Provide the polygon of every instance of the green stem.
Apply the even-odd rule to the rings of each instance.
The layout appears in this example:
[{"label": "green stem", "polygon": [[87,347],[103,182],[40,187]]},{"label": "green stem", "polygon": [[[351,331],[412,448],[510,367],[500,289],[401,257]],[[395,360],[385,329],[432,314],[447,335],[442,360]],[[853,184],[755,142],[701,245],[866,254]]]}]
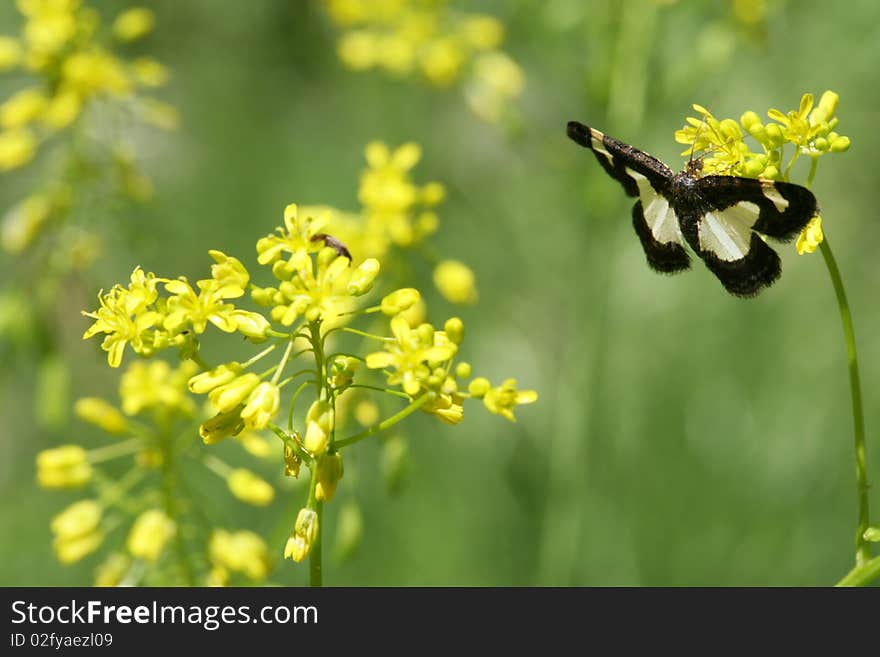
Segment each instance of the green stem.
[{"label": "green stem", "polygon": [[185,532],[182,521],[181,506],[181,498],[176,479],[177,471],[176,455],[173,438],[169,430],[162,431],[160,443],[162,447],[161,484],[161,493],[164,512],[175,524],[177,528],[173,538],[174,551],[186,585],[195,586],[195,578],[193,566],[184,537]]},{"label": "green stem", "polygon": [[864,586],[880,576],[880,557],[876,557],[864,563],[855,567],[834,586],[838,587],[859,587]]},{"label": "green stem", "polygon": [[312,381],[304,381],[297,389],[291,399],[288,416],[288,431],[293,432],[293,421],[295,406],[297,400],[299,396]]},{"label": "green stem", "polygon": [[858,362],[852,316],[839,270],[831,248],[826,237],[819,245],[836,294],[847,352],[853,413],[858,503],[858,526],[856,538],[856,567],[863,566],[871,559],[870,543],[863,536],[869,525],[869,502],[866,463],[865,430]]},{"label": "green stem", "polygon": [[310,340],[312,344],[318,377],[315,383],[316,387],[316,391],[320,399],[326,399],[325,383],[327,378],[325,370],[325,364],[323,348],[323,342],[320,333],[320,324],[317,322],[311,322],[309,326],[311,335]]},{"label": "green stem", "polygon": [[365,384],[351,384],[348,388],[359,388],[372,390],[385,393],[406,399],[410,399],[409,395],[401,391],[388,388],[383,388],[378,386],[374,386]]},{"label": "green stem", "polygon": [[321,539],[323,532],[323,502],[316,500],[316,488],[318,481],[318,471],[317,462],[311,465],[311,474],[308,503],[307,501],[307,508],[314,510],[317,516],[317,525],[318,529],[316,538],[310,547],[309,554],[310,587],[322,587],[322,543]]},{"label": "green stem", "polygon": [[133,438],[122,442],[91,450],[87,452],[87,459],[90,463],[94,464],[114,459],[140,450],[143,446],[143,441],[139,438]]},{"label": "green stem", "polygon": [[387,429],[401,421],[420,408],[428,401],[431,393],[426,393],[416,399],[409,405],[394,415],[361,432],[340,440],[335,443],[335,447],[339,449],[358,442],[380,431]]},{"label": "green stem", "polygon": [[293,349],[294,341],[290,339],[281,360],[273,376],[271,383],[273,384],[277,384],[290,357]]}]

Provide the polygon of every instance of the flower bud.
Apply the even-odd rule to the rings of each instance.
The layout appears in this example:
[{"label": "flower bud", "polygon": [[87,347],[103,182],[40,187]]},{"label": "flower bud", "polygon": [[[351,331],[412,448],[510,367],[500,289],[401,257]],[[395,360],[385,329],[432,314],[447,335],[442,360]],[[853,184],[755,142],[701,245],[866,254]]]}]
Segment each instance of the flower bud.
[{"label": "flower bud", "polygon": [[833,152],[843,152],[849,149],[851,143],[849,137],[843,136],[839,136],[832,141],[831,140],[830,149]]},{"label": "flower bud", "polygon": [[249,274],[244,266],[237,258],[229,256],[218,250],[209,250],[209,254],[216,262],[211,268],[212,277],[225,291],[224,297],[231,298],[242,295],[250,280]]},{"label": "flower bud", "polygon": [[234,379],[230,382],[224,385],[214,388],[209,394],[209,399],[215,410],[221,413],[228,412],[243,402],[260,382],[260,378],[257,374],[251,373],[246,373]]},{"label": "flower bud", "polygon": [[464,338],[464,326],[462,320],[456,316],[447,320],[444,325],[444,330],[450,341],[457,345],[461,344]]},{"label": "flower bud", "polygon": [[77,445],[66,445],[60,447],[41,451],[36,458],[38,484],[45,488],[73,488],[83,486],[91,479],[92,469],[87,459],[86,450]]},{"label": "flower bud", "polygon": [[199,432],[205,444],[212,445],[231,435],[237,435],[244,427],[244,422],[241,417],[241,411],[244,406],[240,405],[230,411],[225,413],[219,413],[212,418],[206,420],[200,425]]},{"label": "flower bud", "polygon": [[440,263],[434,270],[433,279],[436,287],[445,298],[452,303],[463,304],[470,304],[476,302],[478,296],[475,284],[475,277],[471,269],[461,262],[452,260],[447,260]]},{"label": "flower bud", "polygon": [[209,392],[219,386],[229,383],[242,373],[240,363],[234,362],[222,364],[208,371],[198,374],[189,379],[188,386],[190,391],[197,394],[204,394]]},{"label": "flower bud", "polygon": [[127,426],[127,420],[120,411],[111,404],[100,398],[86,397],[78,400],[75,404],[75,413],[83,420],[97,426],[108,433],[115,434],[125,433]]},{"label": "flower bud", "polygon": [[329,437],[334,425],[334,413],[331,405],[326,400],[317,400],[311,405],[306,418],[307,426],[304,441],[304,447],[312,454],[318,457],[324,454],[329,446]]},{"label": "flower bud", "polygon": [[98,531],[103,510],[100,504],[94,500],[84,500],[72,504],[52,519],[50,527],[55,537],[53,541],[53,548],[59,561],[66,564],[77,562],[100,546],[104,538],[103,532]]},{"label": "flower bud", "polygon": [[278,411],[280,400],[280,391],[277,385],[270,382],[264,381],[259,384],[251,393],[241,413],[241,417],[245,425],[252,429],[261,429],[265,428]]},{"label": "flower bud", "polygon": [[122,41],[129,42],[137,40],[145,36],[151,32],[155,23],[155,18],[154,13],[150,9],[142,7],[134,7],[124,11],[116,17],[112,25],[113,34]]},{"label": "flower bud", "polygon": [[314,510],[306,508],[302,508],[299,512],[295,524],[294,529],[286,545],[284,553],[284,558],[291,558],[297,562],[303,561],[308,555],[313,543],[317,538],[319,529],[318,524],[318,517]]},{"label": "flower bud", "polygon": [[152,509],[144,512],[136,519],[129,533],[127,540],[127,546],[130,553],[134,556],[153,563],[157,560],[168,540],[175,534],[177,529],[176,525],[162,510]]},{"label": "flower bud", "polygon": [[330,501],[334,495],[338,482],[343,477],[343,463],[341,455],[338,451],[331,454],[327,454],[318,461],[317,468],[317,481],[315,493],[316,499],[320,501]]},{"label": "flower bud", "polygon": [[420,300],[420,295],[417,289],[411,288],[401,288],[385,296],[381,302],[381,309],[382,313],[388,316],[393,316],[408,309]]},{"label": "flower bud", "polygon": [[471,396],[475,398],[482,398],[491,388],[491,383],[484,377],[477,377],[470,382],[468,386],[468,391]]},{"label": "flower bud", "polygon": [[455,373],[456,377],[464,379],[471,377],[472,369],[470,364],[466,362],[461,362],[456,365]]},{"label": "flower bud", "polygon": [[261,314],[254,312],[237,309],[230,314],[236,326],[236,330],[241,333],[252,342],[257,343],[265,341],[267,337],[267,333],[271,327],[269,321]]},{"label": "flower bud", "polygon": [[352,274],[347,286],[347,291],[349,295],[356,296],[360,296],[368,292],[372,287],[374,281],[380,270],[380,264],[378,260],[374,258],[369,258],[362,263]]}]

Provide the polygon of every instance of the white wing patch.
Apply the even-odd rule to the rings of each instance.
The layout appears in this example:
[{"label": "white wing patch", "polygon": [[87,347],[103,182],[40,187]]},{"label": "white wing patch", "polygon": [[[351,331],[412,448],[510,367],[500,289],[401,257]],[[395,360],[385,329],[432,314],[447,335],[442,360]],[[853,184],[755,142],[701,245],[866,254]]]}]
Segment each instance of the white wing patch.
[{"label": "white wing patch", "polygon": [[645,176],[627,167],[625,172],[637,182],[644,218],[655,240],[662,244],[674,243],[684,245],[684,241],[676,214],[664,197],[658,194]]},{"label": "white wing patch", "polygon": [[758,218],[760,210],[756,204],[748,201],[742,201],[721,211],[708,212],[700,219],[698,231],[699,241],[701,249],[711,252],[723,261],[734,261],[742,259],[748,254],[751,240],[752,228]]},{"label": "white wing patch", "polygon": [[788,208],[789,202],[782,196],[773,183],[762,185],[763,196],[773,203],[778,212],[782,213]]}]

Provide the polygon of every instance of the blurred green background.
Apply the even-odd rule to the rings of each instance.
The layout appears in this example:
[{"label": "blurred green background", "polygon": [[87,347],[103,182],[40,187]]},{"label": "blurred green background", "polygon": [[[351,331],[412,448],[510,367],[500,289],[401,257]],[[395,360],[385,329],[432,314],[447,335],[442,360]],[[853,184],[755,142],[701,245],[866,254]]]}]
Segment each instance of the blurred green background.
[{"label": "blurred green background", "polygon": [[[565,121],[578,119],[679,166],[682,147],[671,138],[697,101],[720,117],[796,108],[802,93],[839,92],[840,131],[853,139],[849,153],[822,158],[814,189],[850,295],[862,365],[871,478],[880,478],[880,326],[876,155],[880,150],[880,5],[876,2],[767,1],[766,22],[753,27],[736,20],[732,2],[521,0],[457,3],[494,14],[508,25],[505,47],[528,77],[518,130],[486,125],[468,111],[458,90],[444,91],[377,73],[345,71],[335,55],[336,31],[317,2],[270,0],[255,3],[156,0],[157,30],[142,47],[168,65],[175,77],[161,97],[179,107],[183,122],[176,134],[143,138],[144,161],[158,192],[149,204],[111,217],[122,231],[93,270],[94,289],[78,289],[64,300],[63,353],[73,367],[74,393],[114,398],[117,381],[96,341],[80,341],[97,289],[126,279],[135,264],[164,275],[202,276],[214,247],[255,265],[254,241],[278,225],[286,203],[327,203],[354,210],[364,144],[378,138],[392,145],[415,139],[425,150],[415,178],[444,182],[449,192],[433,242],[439,252],[470,264],[478,276],[480,304],[462,310],[448,305],[433,291],[427,270],[420,281],[434,322],[459,313],[467,325],[466,358],[493,382],[510,375],[541,394],[539,402],[519,410],[516,425],[467,405],[464,424],[450,428],[425,415],[409,423],[411,462],[403,490],[390,496],[381,478],[377,442],[349,451],[337,500],[359,499],[366,529],[360,548],[348,562],[326,566],[326,585],[823,585],[835,582],[853,566],[856,501],[850,407],[845,354],[833,291],[819,255],[797,257],[793,245],[781,246],[785,275],[754,301],[731,298],[704,267],[668,278],[650,272],[630,221],[630,202],[587,153],[565,138]],[[77,496],[36,488],[33,461],[37,451],[71,441],[96,446],[109,440],[71,416],[64,431],[39,431],[34,419],[36,368],[34,358],[6,349],[2,361],[0,451],[0,585],[90,584],[98,554],[68,568],[52,555],[49,519]],[[205,511],[224,525],[268,533],[286,513],[291,525],[302,500],[302,488],[284,489],[270,508],[253,510],[225,494],[204,498]],[[0,178],[0,207],[9,207],[28,188],[27,172]],[[272,581],[304,585],[308,568],[280,563]],[[0,34],[17,34],[20,24],[11,2],[0,8]],[[17,262],[3,255],[0,274],[7,278]],[[330,533],[340,505],[329,503]],[[876,519],[880,496],[871,490]]]}]

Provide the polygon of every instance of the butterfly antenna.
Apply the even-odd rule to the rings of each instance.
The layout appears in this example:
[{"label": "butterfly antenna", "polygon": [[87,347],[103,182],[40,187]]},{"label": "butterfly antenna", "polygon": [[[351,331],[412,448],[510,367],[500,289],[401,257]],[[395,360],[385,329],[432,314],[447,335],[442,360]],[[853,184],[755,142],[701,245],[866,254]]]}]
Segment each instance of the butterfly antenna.
[{"label": "butterfly antenna", "polygon": [[706,126],[706,120],[704,116],[702,121],[695,135],[695,138],[692,145],[691,152],[688,164],[689,169],[692,165],[695,152],[696,146],[703,128]]}]

